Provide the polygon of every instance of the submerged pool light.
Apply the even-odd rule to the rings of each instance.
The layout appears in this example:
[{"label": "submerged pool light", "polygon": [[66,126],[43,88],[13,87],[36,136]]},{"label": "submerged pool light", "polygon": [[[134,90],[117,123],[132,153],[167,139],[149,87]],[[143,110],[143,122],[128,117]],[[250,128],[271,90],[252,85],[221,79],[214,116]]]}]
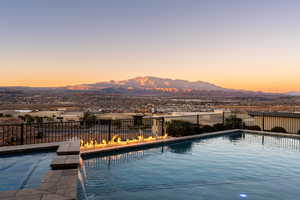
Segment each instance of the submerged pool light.
[{"label": "submerged pool light", "polygon": [[246,194],[240,194],[240,197],[243,198],[247,198],[249,196]]}]

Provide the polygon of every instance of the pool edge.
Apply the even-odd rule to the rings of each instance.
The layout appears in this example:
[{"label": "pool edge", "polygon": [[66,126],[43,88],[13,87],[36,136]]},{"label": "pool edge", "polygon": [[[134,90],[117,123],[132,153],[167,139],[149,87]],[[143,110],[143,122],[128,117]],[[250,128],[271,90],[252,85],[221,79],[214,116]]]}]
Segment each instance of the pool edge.
[{"label": "pool edge", "polygon": [[197,139],[214,137],[233,133],[240,132],[243,130],[237,129],[231,129],[233,130],[220,131],[216,132],[199,134],[190,136],[178,137],[174,137],[161,140],[154,141],[142,143],[130,144],[131,145],[118,146],[103,148],[95,149],[84,151],[81,152],[81,156],[85,159],[85,156],[102,153],[107,153],[117,151],[121,151],[134,149],[139,148],[154,147],[162,145],[166,145],[171,144],[182,142]]},{"label": "pool edge", "polygon": [[[41,184],[37,187],[32,189],[10,190],[4,191],[0,191],[0,199],[19,200],[30,200],[35,199],[46,200],[50,199],[63,200],[77,200],[77,189],[78,169],[78,165],[77,165],[69,169],[70,166],[65,166],[61,165],[61,168],[56,170],[52,169],[46,171],[41,181]],[[80,163],[80,155],[79,151],[74,151],[75,146],[80,150],[80,145],[78,140],[70,140],[70,141],[55,143],[49,143],[30,145],[26,145],[1,148],[0,152],[4,155],[8,155],[26,152],[37,152],[41,150],[63,148],[67,155],[61,156],[56,150],[57,156],[51,161],[53,162],[57,158],[64,158],[60,161],[67,165],[70,158],[73,160],[76,153],[78,157],[78,163]]]}]

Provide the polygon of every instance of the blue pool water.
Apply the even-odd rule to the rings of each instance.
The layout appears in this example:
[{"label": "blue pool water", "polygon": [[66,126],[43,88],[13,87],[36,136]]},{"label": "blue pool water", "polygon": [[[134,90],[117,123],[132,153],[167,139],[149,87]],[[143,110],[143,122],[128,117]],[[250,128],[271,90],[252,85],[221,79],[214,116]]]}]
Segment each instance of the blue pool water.
[{"label": "blue pool water", "polygon": [[115,155],[108,155],[86,158],[82,169],[83,185],[79,187],[79,198],[93,200],[99,199],[118,200],[151,200],[155,199],[182,200],[239,200],[243,199],[260,200],[291,200],[300,198],[300,141],[295,139],[275,137],[241,133],[236,133],[231,135],[180,143],[151,149],[120,153]]},{"label": "blue pool water", "polygon": [[25,154],[21,154],[9,156],[0,156],[0,191],[11,190],[23,189],[34,188],[39,186],[41,182],[43,177],[50,168],[50,164],[52,160],[56,154],[55,152],[40,152],[42,153]]}]

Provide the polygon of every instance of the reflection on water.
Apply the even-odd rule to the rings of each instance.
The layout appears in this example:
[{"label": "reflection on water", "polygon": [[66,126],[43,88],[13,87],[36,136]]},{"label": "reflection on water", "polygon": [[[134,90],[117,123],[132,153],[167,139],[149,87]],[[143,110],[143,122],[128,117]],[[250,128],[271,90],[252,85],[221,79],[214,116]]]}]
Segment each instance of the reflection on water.
[{"label": "reflection on water", "polygon": [[163,146],[150,149],[141,150],[137,151],[127,152],[119,154],[111,155],[106,155],[99,157],[94,157],[91,159],[86,159],[84,162],[84,166],[91,168],[101,168],[105,167],[108,168],[115,165],[118,165],[143,159],[154,155],[161,154],[167,151],[178,154],[184,154],[189,152],[192,150],[193,142],[191,141],[187,141],[189,142],[185,142],[171,145],[167,146]]},{"label": "reflection on water", "polygon": [[296,138],[292,138],[276,136],[269,136],[254,134],[252,134],[240,132],[241,133],[234,133],[229,135],[225,135],[223,138],[227,139],[231,142],[233,143],[237,143],[241,141],[245,143],[252,144],[259,144],[263,145],[267,147],[271,147],[282,148],[291,150],[295,150],[299,151],[300,149],[300,140]]},{"label": "reflection on water", "polygon": [[225,135],[224,138],[227,138],[232,142],[240,141],[243,137],[244,139],[245,134],[241,132],[236,132],[238,133],[234,133],[229,135]]},{"label": "reflection on water", "polygon": [[[202,139],[204,140],[188,141],[179,143],[166,146],[163,146],[149,149],[127,152],[119,153],[121,154],[106,155],[94,157],[91,159],[85,159],[84,163],[86,167],[95,168],[101,168],[105,167],[108,168],[115,165],[120,165],[125,163],[132,162],[139,160],[158,154],[162,154],[165,152],[169,152],[177,154],[185,154],[191,152],[193,149],[193,144],[198,143],[204,143],[210,139]],[[284,149],[295,150],[300,151],[300,141],[299,139],[279,137],[273,136],[268,136],[252,134],[238,133],[234,133],[232,134],[223,136],[223,140],[228,140],[233,143],[243,142],[249,144],[254,144],[263,145],[267,147],[284,148]]]},{"label": "reflection on water", "polygon": [[[84,163],[85,166],[91,168],[101,168],[105,167],[109,168],[109,167],[114,165],[118,165],[139,160],[140,160],[148,156],[151,156],[151,154],[159,153],[163,153],[164,149],[163,145],[162,147],[158,148],[149,149],[147,150],[143,150],[128,152],[120,154],[103,156],[104,157],[93,157],[95,158],[85,160]],[[147,154],[144,153],[147,152]]]},{"label": "reflection on water", "polygon": [[246,142],[248,143],[252,143],[259,144],[263,145],[267,147],[272,147],[285,149],[299,151],[300,149],[300,140],[296,138],[292,138],[275,136],[268,136],[252,134],[244,134],[244,140],[248,141]]},{"label": "reflection on water", "polygon": [[79,170],[78,177],[78,187],[81,192],[81,199],[83,200],[87,200],[89,199],[87,195],[85,184],[86,177],[84,177],[83,172],[82,170]]},{"label": "reflection on water", "polygon": [[[79,177],[80,183],[78,187],[79,199],[86,200],[107,199],[111,200],[120,199],[128,200],[174,199],[190,199],[191,195],[197,199],[204,195],[204,199],[233,199],[237,200],[241,199],[240,194],[249,194],[249,199],[269,200],[278,199],[295,199],[299,194],[299,190],[295,189],[299,183],[300,168],[294,167],[300,165],[299,153],[300,145],[299,139],[286,138],[240,133],[234,133],[232,135],[188,141],[170,145],[128,152],[116,152],[109,154],[96,155],[85,160]],[[281,193],[283,198],[273,198],[278,196],[277,191],[281,189],[287,189]]]},{"label": "reflection on water", "polygon": [[186,142],[172,145],[171,145],[167,148],[173,153],[182,154],[190,152],[192,150],[193,142],[189,141]]}]

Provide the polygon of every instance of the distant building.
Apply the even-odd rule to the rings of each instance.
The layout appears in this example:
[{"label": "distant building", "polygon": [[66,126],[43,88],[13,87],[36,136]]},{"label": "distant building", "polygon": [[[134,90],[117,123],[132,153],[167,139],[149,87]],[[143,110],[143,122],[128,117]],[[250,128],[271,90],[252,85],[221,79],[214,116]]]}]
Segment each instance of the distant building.
[{"label": "distant building", "polygon": [[29,113],[33,111],[31,110],[15,110],[15,112],[22,113]]},{"label": "distant building", "polygon": [[84,113],[79,111],[80,112],[73,112],[69,111],[71,112],[64,112],[64,113],[57,116],[57,120],[58,119],[65,121],[79,121],[84,115]]},{"label": "distant building", "polygon": [[144,116],[144,114],[138,113],[108,113],[104,114],[95,114],[98,119],[110,119],[114,120],[127,119],[134,119],[134,117],[139,116]]},{"label": "distant building", "polygon": [[2,117],[4,118],[0,118],[0,124],[19,124],[23,122],[22,120],[18,118],[8,117]]},{"label": "distant building", "polygon": [[253,117],[254,119],[254,124],[258,126],[263,130],[268,131],[275,127],[281,127],[285,129],[288,133],[297,133],[300,129],[300,113],[295,113],[275,112],[249,112],[249,115]]},{"label": "distant building", "polygon": [[57,108],[57,111],[67,111],[67,108]]},{"label": "distant building", "polygon": [[34,111],[36,112],[26,113],[29,114],[32,116],[39,117],[56,117],[61,115],[65,112],[61,111]]}]

